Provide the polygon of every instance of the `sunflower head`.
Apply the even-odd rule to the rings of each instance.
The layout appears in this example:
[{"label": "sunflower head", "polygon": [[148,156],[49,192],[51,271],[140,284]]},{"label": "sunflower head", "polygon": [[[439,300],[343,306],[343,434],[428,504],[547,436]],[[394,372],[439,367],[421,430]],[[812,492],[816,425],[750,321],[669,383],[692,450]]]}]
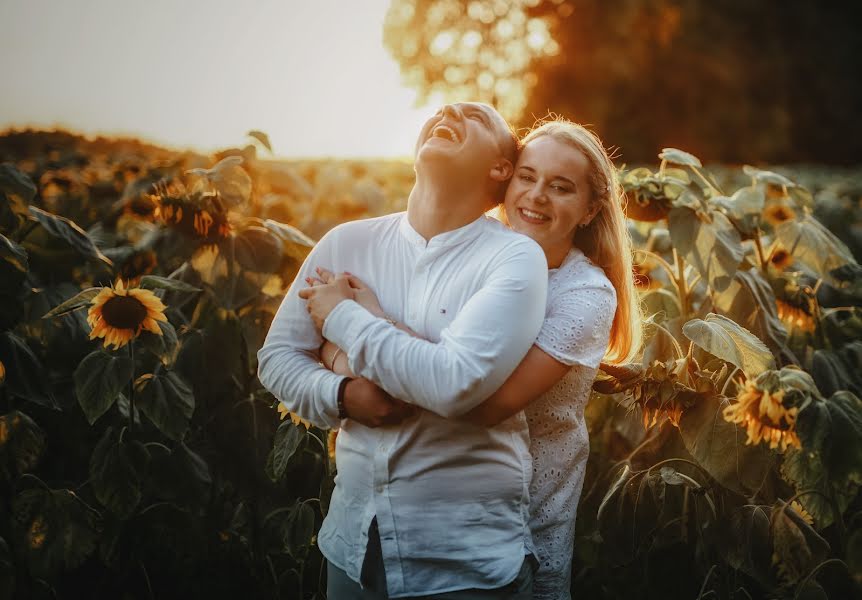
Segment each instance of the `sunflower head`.
[{"label": "sunflower head", "polygon": [[112,345],[118,349],[137,337],[143,329],[158,335],[163,335],[157,321],[167,322],[167,318],[164,313],[166,307],[151,290],[135,287],[125,288],[122,279],[118,279],[115,287],[105,287],[93,298],[88,312],[87,321],[91,328],[89,339],[103,338],[105,349]]},{"label": "sunflower head", "polygon": [[339,429],[332,429],[328,431],[327,440],[327,444],[328,454],[331,461],[336,461],[336,442]]},{"label": "sunflower head", "polygon": [[289,416],[292,422],[296,425],[303,424],[307,429],[311,429],[312,426],[309,420],[303,419],[294,413],[291,412],[282,402],[278,402],[277,409],[281,420],[283,420]]},{"label": "sunflower head", "polygon": [[765,442],[773,449],[779,449],[782,453],[790,447],[801,448],[801,444],[795,430],[797,414],[808,396],[817,393],[813,380],[805,373],[797,369],[784,368],[779,371],[766,371],[753,380],[747,381],[745,386],[723,411],[723,416],[726,421],[738,424],[747,430],[746,444],[753,445]]},{"label": "sunflower head", "polygon": [[775,203],[766,207],[763,214],[764,219],[773,226],[776,226],[796,218],[796,213],[791,207],[786,204],[780,203]]},{"label": "sunflower head", "polygon": [[125,260],[120,268],[120,277],[127,280],[130,283],[139,281],[141,277],[152,272],[157,264],[157,256],[152,250],[146,249],[134,252],[129,258]]},{"label": "sunflower head", "polygon": [[0,385],[2,385],[5,383],[6,373],[5,367],[2,361],[0,361]]},{"label": "sunflower head", "polygon": [[227,213],[214,195],[197,191],[189,193],[184,186],[177,184],[157,187],[158,195],[158,206],[155,211],[155,215],[165,224],[174,228],[189,236],[211,243],[227,237],[232,232]]},{"label": "sunflower head", "polygon": [[769,259],[770,264],[775,268],[781,272],[793,264],[794,260],[793,256],[785,249],[779,246],[772,253]]}]

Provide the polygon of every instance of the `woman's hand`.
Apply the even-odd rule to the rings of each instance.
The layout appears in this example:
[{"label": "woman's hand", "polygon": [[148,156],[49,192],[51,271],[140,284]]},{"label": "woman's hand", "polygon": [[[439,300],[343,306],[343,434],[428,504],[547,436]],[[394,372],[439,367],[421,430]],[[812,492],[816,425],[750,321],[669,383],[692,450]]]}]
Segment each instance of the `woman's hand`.
[{"label": "woman's hand", "polygon": [[[385,314],[380,305],[377,296],[371,288],[356,276],[350,273],[346,272],[342,276],[346,276],[349,284],[354,293],[353,299],[376,317],[383,318]],[[332,272],[324,268],[317,267],[316,270],[321,282],[326,283],[333,281],[336,277]]]},{"label": "woman's hand", "polygon": [[305,280],[312,286],[299,291],[299,297],[307,300],[307,309],[317,330],[322,332],[325,320],[335,307],[342,301],[354,298],[354,293],[348,281],[347,277],[342,275],[332,278],[329,283],[322,282],[318,283],[312,283],[311,278]]}]

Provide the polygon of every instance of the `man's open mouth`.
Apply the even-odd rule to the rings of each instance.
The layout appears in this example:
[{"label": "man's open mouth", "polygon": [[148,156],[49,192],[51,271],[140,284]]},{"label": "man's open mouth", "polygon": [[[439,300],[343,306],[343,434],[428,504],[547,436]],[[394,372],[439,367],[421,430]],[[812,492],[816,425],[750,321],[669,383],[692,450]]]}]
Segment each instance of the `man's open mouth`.
[{"label": "man's open mouth", "polygon": [[447,140],[451,142],[458,143],[460,142],[460,138],[457,132],[449,126],[440,124],[440,125],[435,126],[431,133],[431,137],[439,137]]}]

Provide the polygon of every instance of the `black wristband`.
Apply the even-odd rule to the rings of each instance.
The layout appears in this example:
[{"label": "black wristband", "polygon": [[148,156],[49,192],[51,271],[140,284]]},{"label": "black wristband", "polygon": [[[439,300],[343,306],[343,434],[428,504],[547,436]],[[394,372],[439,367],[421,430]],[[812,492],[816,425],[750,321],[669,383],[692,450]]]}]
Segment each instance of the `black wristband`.
[{"label": "black wristband", "polygon": [[349,377],[346,377],[341,380],[337,392],[337,403],[338,415],[337,415],[339,419],[344,419],[348,418],[345,408],[344,403],[344,396],[347,385],[353,379]]}]

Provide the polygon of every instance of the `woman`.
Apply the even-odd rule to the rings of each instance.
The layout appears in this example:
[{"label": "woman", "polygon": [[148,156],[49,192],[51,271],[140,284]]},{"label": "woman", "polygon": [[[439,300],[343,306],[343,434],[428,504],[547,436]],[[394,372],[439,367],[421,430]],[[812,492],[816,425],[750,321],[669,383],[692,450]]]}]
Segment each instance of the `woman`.
[{"label": "woman", "polygon": [[[575,516],[582,487],[589,447],[584,408],[600,361],[623,362],[636,351],[640,338],[640,310],[632,278],[631,247],[621,203],[623,196],[613,165],[599,138],[581,126],[563,121],[549,121],[532,130],[521,142],[522,149],[505,197],[503,216],[510,227],[533,238],[544,249],[550,270],[546,318],[534,346],[502,387],[494,395],[461,418],[491,428],[524,409],[529,426],[533,472],[530,494],[530,527],[541,565],[534,581],[534,598],[552,600],[569,599]],[[349,276],[357,301],[378,316],[385,316],[373,292],[355,276]],[[337,372],[349,374],[344,353],[328,342],[321,351],[325,364]],[[320,268],[321,279],[327,281],[333,274]]]}]

